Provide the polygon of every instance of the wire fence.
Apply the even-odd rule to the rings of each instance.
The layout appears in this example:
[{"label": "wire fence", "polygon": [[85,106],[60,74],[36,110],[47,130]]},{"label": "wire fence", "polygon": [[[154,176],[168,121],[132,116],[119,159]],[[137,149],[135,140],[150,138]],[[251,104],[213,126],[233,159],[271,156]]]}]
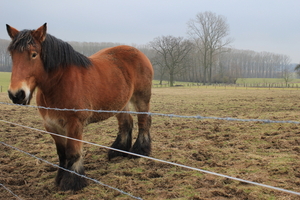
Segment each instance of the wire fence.
[{"label": "wire fence", "polygon": [[[288,193],[298,195],[300,195],[300,193],[289,190],[287,190],[280,188],[267,185],[255,182],[242,179],[225,175],[193,167],[188,166],[181,164],[176,163],[155,158],[141,155],[130,152],[125,151],[109,147],[86,141],[72,138],[70,137],[64,136],[54,133],[49,132],[42,130],[19,124],[3,120],[0,120],[2,122],[29,129],[49,134],[77,141],[107,149],[116,151],[124,153],[135,156],[137,156],[151,160],[152,160],[180,167],[187,169],[193,170],[221,177],[246,183],[263,187]],[[24,153],[49,164],[55,167],[57,167],[78,175],[93,181],[99,184],[116,190],[124,194],[131,196],[131,197],[139,199],[139,197],[135,197],[131,195],[130,194],[116,188],[109,186],[98,181],[76,173],[76,172],[72,171],[62,168],[43,159],[37,157],[19,149],[6,144],[0,141],[1,144],[8,146]]]},{"label": "wire fence", "polygon": [[[14,193],[9,189],[7,187],[0,183],[1,188],[2,187],[14,196],[16,199],[21,200],[22,200],[19,196]],[[1,143],[2,143],[2,142],[1,141]]]},{"label": "wire fence", "polygon": [[[191,170],[193,170],[221,177],[254,185],[271,189],[283,192],[300,196],[300,192],[297,192],[281,188],[259,183],[242,179],[213,172],[172,162],[159,159],[147,156],[145,156],[113,148],[82,140],[80,140],[57,134],[31,127],[0,119],[0,122],[6,123],[40,132],[49,134],[81,142],[92,145],[107,149],[116,151],[124,153],[131,155],[140,157],[163,163],[172,165]],[[210,119],[219,120],[236,121],[251,122],[274,123],[287,123],[300,124],[300,122],[296,121],[277,121],[265,119],[245,119],[231,118],[207,117],[196,115],[198,116],[186,116],[170,114],[143,112],[123,111],[101,110],[79,109],[70,109],[52,108],[39,106],[25,105],[17,105],[17,106],[34,108],[52,110],[62,111],[85,112],[97,112],[114,113],[143,114],[163,116],[173,118],[192,118],[201,120],[202,119]],[[74,173],[82,177],[86,178],[99,184],[115,190],[121,193],[129,196],[136,199],[141,199],[140,197],[136,197],[130,194],[119,189],[105,184],[97,180],[76,173],[76,172],[68,170],[57,165],[35,156],[29,153],[12,146],[0,141],[1,144],[19,151],[49,164],[55,167],[57,167],[70,172],[70,173]],[[0,104],[9,105],[16,105],[10,103],[0,102]]]},{"label": "wire fence", "polygon": [[156,113],[148,112],[143,112],[127,111],[107,110],[103,110],[83,109],[77,109],[57,108],[53,108],[40,106],[26,105],[13,104],[11,103],[0,102],[0,104],[16,106],[33,108],[50,110],[63,111],[82,112],[86,112],[107,113],[111,113],[116,114],[120,113],[135,114],[145,114],[153,116],[162,116],[172,118],[178,118],[193,119],[197,119],[201,120],[205,119],[222,120],[231,121],[252,122],[273,123],[287,123],[300,124],[300,122],[298,121],[291,121],[289,120],[285,121],[279,120],[259,119],[241,119],[237,118],[223,117],[201,116],[200,115],[190,116],[171,114]]}]

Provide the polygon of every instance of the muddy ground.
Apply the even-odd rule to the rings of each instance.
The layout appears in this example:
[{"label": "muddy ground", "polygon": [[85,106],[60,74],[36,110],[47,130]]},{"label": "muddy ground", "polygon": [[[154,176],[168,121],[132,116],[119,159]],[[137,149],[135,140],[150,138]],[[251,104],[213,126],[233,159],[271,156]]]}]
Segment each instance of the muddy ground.
[{"label": "muddy ground", "polygon": [[[293,191],[300,192],[300,125],[291,123],[272,123],[185,119],[173,117],[153,116],[152,133],[153,148],[151,156],[160,159],[239,178]],[[139,159],[118,158],[108,161],[106,149],[90,145],[84,145],[85,157],[85,167],[87,176],[144,199],[264,199],[300,199],[295,195],[199,172],[143,158]],[[211,88],[153,88],[151,111],[157,113],[185,115],[195,115],[249,119],[292,120],[300,122],[300,90],[262,89]],[[0,144],[0,183],[9,189],[20,198],[28,200],[35,199],[51,200],[56,199],[81,200],[94,199],[118,199],[123,200],[132,198],[114,190],[89,181],[89,186],[82,190],[74,193],[69,191],[65,192],[58,191],[54,183],[57,168],[27,155]],[[29,153],[53,163],[58,164],[58,160],[54,143],[50,135],[33,130],[6,123],[1,120],[0,127],[0,137],[2,142],[19,148]],[[9,121],[43,130],[42,122],[36,109],[0,104],[1,112],[0,119]],[[103,145],[110,146],[114,140],[117,132],[116,120],[113,118],[101,123],[92,124],[85,128],[84,140]],[[0,186],[0,199],[18,199],[1,186]],[[5,93],[0,93],[0,102],[10,102]],[[136,137],[136,128],[133,135]]]}]

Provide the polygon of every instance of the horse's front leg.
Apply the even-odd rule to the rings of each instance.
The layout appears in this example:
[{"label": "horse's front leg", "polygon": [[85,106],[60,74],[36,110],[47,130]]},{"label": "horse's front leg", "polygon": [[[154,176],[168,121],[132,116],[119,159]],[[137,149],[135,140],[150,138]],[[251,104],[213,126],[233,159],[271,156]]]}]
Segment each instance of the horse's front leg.
[{"label": "horse's front leg", "polygon": [[[66,142],[65,154],[66,156],[66,163],[65,168],[69,170],[74,171],[79,174],[84,175],[83,156],[83,151],[82,142],[76,141],[71,139],[67,139]],[[62,178],[59,186],[61,190],[71,190],[76,191],[81,189],[87,186],[87,179],[86,179],[75,174],[67,171],[65,171],[62,176]],[[67,136],[73,138],[77,139],[82,140],[83,124],[77,119],[72,119],[72,121],[69,117],[67,124]]]},{"label": "horse's front leg", "polygon": [[61,169],[62,168],[65,168],[66,164],[66,160],[65,147],[66,139],[61,137],[52,135],[52,136],[55,141],[56,146],[57,150],[57,153],[59,157],[59,166],[62,167],[58,169],[58,170],[55,181],[57,187],[58,186],[59,186],[65,170]]},{"label": "horse's front leg", "polygon": [[[59,156],[60,166],[68,170],[73,171],[79,174],[84,175],[83,158],[82,146],[82,142],[76,141],[75,140],[62,138],[58,136],[53,136],[56,144],[58,156]],[[86,179],[75,174],[59,168],[56,178],[56,184],[59,188],[59,189],[64,191],[69,190],[77,191],[87,186],[87,181]],[[76,119],[70,120],[70,118],[66,125],[65,130],[65,135],[69,137],[81,140],[82,136],[83,127],[79,120]]]}]

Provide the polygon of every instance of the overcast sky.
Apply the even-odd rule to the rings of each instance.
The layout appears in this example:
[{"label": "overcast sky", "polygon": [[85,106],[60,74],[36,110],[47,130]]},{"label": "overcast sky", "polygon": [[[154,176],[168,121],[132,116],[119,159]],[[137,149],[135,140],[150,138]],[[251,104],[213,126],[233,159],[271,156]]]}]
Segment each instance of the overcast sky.
[{"label": "overcast sky", "polygon": [[225,17],[230,28],[230,37],[234,39],[231,45],[235,49],[253,50],[259,52],[266,51],[290,56],[292,62],[300,64],[300,0],[106,0],[53,0],[49,1],[35,0],[6,0],[0,2],[0,39],[9,39],[6,30],[6,23],[20,30],[25,29],[35,29],[47,22],[48,26],[48,32],[56,37],[66,41],[107,42],[117,42],[130,45],[135,44],[147,44],[156,37],[169,35],[187,37],[187,22],[191,19],[195,19],[197,13],[208,11]]}]

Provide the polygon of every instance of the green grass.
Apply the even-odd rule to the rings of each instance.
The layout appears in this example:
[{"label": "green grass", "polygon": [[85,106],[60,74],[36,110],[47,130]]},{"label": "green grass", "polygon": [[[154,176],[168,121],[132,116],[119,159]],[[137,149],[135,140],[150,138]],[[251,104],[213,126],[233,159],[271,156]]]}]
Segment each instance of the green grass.
[{"label": "green grass", "polygon": [[[285,84],[284,79],[280,78],[238,78],[236,82],[236,84],[247,84],[251,85],[266,84]],[[174,85],[181,85],[185,86],[192,85],[192,84],[197,85],[197,83],[193,82],[187,82],[175,81]],[[300,79],[292,79],[292,80],[287,83],[291,84],[300,83]],[[158,80],[153,80],[153,85],[155,85],[155,87],[160,87],[159,85],[160,81]],[[169,81],[162,81],[162,87],[167,87],[169,83],[167,82]]]},{"label": "green grass", "polygon": [[0,72],[0,92],[7,92],[7,89],[9,85],[10,79],[10,77],[11,73],[9,72]]},{"label": "green grass", "polygon": [[[251,85],[260,84],[284,84],[284,80],[279,78],[239,78],[236,83],[239,84],[253,84]],[[9,85],[11,73],[9,72],[0,72],[0,92],[7,92],[7,89]],[[175,81],[174,85],[188,86],[189,85],[196,84],[198,83],[189,82],[185,82]],[[160,87],[159,84],[159,80],[153,80],[153,83],[154,87]],[[300,79],[294,79],[289,82],[289,84],[297,83],[300,83]],[[168,81],[163,81],[162,84],[163,87],[168,87]],[[2,87],[2,91],[1,89]]]},{"label": "green grass", "polygon": [[[237,78],[239,79],[235,82],[238,84],[242,84],[246,83],[248,84],[252,84],[261,83],[259,84],[266,83],[284,83],[284,79],[282,78]],[[299,83],[300,81],[300,79],[293,79],[288,83]]]}]

